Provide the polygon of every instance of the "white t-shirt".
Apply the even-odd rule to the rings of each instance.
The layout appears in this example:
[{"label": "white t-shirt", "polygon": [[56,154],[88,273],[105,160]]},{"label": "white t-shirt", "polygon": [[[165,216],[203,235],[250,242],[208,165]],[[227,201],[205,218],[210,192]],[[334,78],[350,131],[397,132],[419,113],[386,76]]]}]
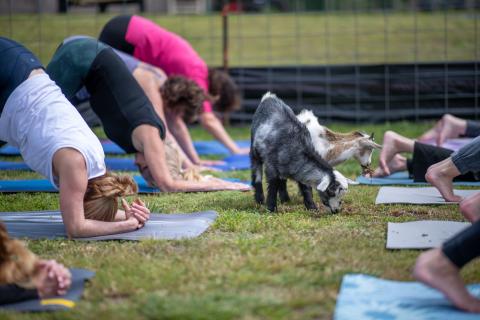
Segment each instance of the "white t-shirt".
[{"label": "white t-shirt", "polygon": [[59,149],[69,147],[77,150],[84,156],[89,180],[102,175],[106,172],[103,149],[98,139],[75,109],[62,93],[60,88],[51,80],[47,74],[39,74],[28,79],[18,86],[8,98],[0,118],[0,139],[14,146],[18,147],[25,162],[31,169],[45,176],[58,189],[58,177],[53,176],[53,156]]}]

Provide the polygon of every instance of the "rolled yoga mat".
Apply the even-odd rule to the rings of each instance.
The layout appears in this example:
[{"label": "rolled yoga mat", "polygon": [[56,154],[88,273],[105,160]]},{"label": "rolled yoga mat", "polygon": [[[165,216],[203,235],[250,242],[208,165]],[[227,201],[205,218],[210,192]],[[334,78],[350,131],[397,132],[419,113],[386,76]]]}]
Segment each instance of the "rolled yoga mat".
[{"label": "rolled yoga mat", "polygon": [[35,312],[50,311],[65,310],[73,308],[78,300],[79,302],[84,290],[84,285],[86,281],[92,278],[95,274],[94,272],[84,269],[70,269],[72,276],[72,284],[66,295],[43,299],[34,299],[10,304],[0,305],[0,310],[5,309],[5,310],[25,312]]},{"label": "rolled yoga mat", "polygon": [[[222,171],[245,170],[250,168],[250,160],[248,155],[232,155],[234,156],[229,156],[223,159],[224,164],[214,165],[210,167],[217,170]],[[134,162],[134,158],[114,158],[109,157],[105,158],[106,168],[110,170],[125,171],[137,171],[138,169]],[[0,161],[0,170],[31,170],[24,162]]]},{"label": "rolled yoga mat", "polygon": [[[34,179],[30,180],[0,180],[0,192],[8,193],[23,192],[58,192],[48,180],[44,179]],[[142,176],[133,176],[134,179],[138,186],[138,192],[143,194],[156,193],[162,192],[158,188],[150,187]],[[250,183],[246,181],[242,181],[238,179],[234,178],[226,178],[222,180],[226,181],[243,183],[250,186]]]},{"label": "rolled yoga mat", "polygon": [[[446,202],[436,188],[432,187],[381,187],[376,198],[375,204],[426,204],[424,205],[433,204],[451,204],[456,202]],[[462,190],[454,189],[454,194],[458,195],[464,198],[479,192],[480,190]]]},{"label": "rolled yoga mat", "polygon": [[[230,155],[230,151],[226,148],[218,141],[194,141],[193,144],[196,150],[199,155]],[[104,150],[105,154],[125,154],[124,150],[110,140],[102,140],[101,143]],[[4,145],[0,150],[0,155],[7,156],[16,156],[20,155],[19,148],[8,145]],[[250,140],[240,140],[235,143],[240,147],[250,147]]]},{"label": "rolled yoga mat", "polygon": [[439,247],[447,240],[471,225],[471,223],[450,221],[440,221],[424,220],[422,221],[417,221],[398,223],[389,222],[387,229],[387,238],[386,249],[425,249]]},{"label": "rolled yoga mat", "polygon": [[[429,182],[414,182],[413,179],[409,179],[408,172],[404,171],[405,172],[397,172],[389,176],[384,177],[380,178],[369,178],[362,176],[357,177],[356,181],[361,184],[368,185],[427,185]],[[480,181],[475,182],[469,181],[454,181],[454,185],[459,186],[476,186],[480,187]]]},{"label": "rolled yoga mat", "polygon": [[[78,238],[75,240],[86,240],[90,241],[105,240],[135,240],[152,239],[173,240],[197,237],[207,230],[217,217],[216,211],[205,211],[186,214],[166,214],[152,213],[149,220],[143,228],[129,232],[110,235],[84,238]],[[5,225],[10,236],[14,238],[41,239],[63,239],[67,237],[61,215],[59,211],[31,211],[29,212],[0,212],[0,219]]]},{"label": "rolled yoga mat", "polygon": [[[479,315],[462,311],[454,307],[444,296],[441,292],[417,282],[406,282],[386,280],[363,274],[346,274],[343,278],[337,300],[334,316],[334,320],[349,320],[358,319],[381,320],[407,319],[424,320],[441,319],[470,320],[479,319]],[[480,299],[480,284],[467,285],[469,292]]]}]

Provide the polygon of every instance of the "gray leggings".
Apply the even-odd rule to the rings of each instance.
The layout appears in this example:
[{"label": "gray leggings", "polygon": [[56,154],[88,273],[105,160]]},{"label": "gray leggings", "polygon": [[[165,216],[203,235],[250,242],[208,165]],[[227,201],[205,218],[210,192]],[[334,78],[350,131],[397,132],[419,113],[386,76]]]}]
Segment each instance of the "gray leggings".
[{"label": "gray leggings", "polygon": [[473,172],[475,173],[480,172],[480,135],[472,141],[471,142],[452,154],[452,160],[455,165],[462,175],[468,172]]},{"label": "gray leggings", "polygon": [[480,136],[480,122],[476,121],[467,120],[467,124],[465,136],[470,137],[475,137]]}]

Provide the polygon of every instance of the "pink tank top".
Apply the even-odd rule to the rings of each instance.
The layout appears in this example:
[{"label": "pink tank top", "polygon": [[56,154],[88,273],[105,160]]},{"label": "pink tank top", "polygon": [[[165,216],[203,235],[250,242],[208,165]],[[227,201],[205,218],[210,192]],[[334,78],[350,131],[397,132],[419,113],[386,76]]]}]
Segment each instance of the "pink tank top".
[{"label": "pink tank top", "polygon": [[[151,21],[142,17],[132,15],[126,35],[126,41],[134,46],[134,57],[142,61],[161,68],[168,76],[173,75],[182,75],[194,81],[208,94],[208,68],[206,64],[186,40],[175,34],[157,25]],[[205,101],[203,107],[203,112],[212,112],[211,102]]]}]

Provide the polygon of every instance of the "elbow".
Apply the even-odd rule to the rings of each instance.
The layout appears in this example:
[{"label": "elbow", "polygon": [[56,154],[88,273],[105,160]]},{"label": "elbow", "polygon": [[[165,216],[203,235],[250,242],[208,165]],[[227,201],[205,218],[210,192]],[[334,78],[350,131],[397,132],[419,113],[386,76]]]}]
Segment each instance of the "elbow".
[{"label": "elbow", "polygon": [[178,189],[174,180],[170,177],[165,179],[163,179],[159,181],[156,181],[156,184],[158,188],[159,189],[163,192],[174,192],[178,191]]},{"label": "elbow", "polygon": [[82,237],[84,233],[82,227],[77,225],[69,225],[71,226],[66,226],[66,233],[68,238],[70,239]]}]

